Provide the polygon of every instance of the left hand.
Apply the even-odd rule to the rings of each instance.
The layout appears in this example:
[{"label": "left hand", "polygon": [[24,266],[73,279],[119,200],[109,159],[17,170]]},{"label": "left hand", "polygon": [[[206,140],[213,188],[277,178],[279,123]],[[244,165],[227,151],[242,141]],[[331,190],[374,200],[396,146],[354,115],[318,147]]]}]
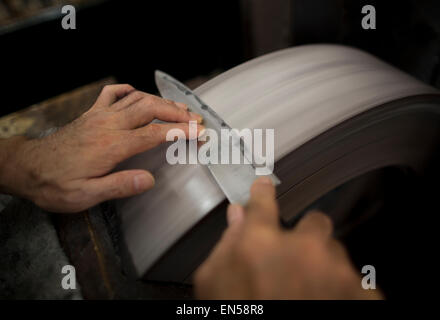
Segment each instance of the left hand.
[{"label": "left hand", "polygon": [[[146,191],[154,186],[154,177],[146,170],[129,170],[111,173],[117,164],[134,155],[152,148],[165,141],[168,130],[178,128],[184,131],[189,137],[189,121],[202,121],[201,116],[188,111],[185,105],[177,103],[138,91],[129,85],[111,85],[105,87],[91,109],[74,121],[53,134],[41,139],[27,140],[23,138],[11,138],[7,148],[1,151],[5,153],[0,170],[0,191],[28,198],[44,209],[54,212],[78,212],[106,200],[131,196]],[[154,119],[170,122],[165,124],[150,123]],[[203,126],[198,126],[198,133],[202,130]]]}]

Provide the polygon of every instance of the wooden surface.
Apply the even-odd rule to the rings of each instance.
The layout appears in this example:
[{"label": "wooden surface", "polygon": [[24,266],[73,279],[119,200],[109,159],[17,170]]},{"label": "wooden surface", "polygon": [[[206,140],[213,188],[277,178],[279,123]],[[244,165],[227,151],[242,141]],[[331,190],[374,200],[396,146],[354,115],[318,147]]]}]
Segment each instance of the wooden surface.
[{"label": "wooden surface", "polygon": [[90,108],[98,96],[100,92],[105,85],[115,83],[115,79],[111,78],[106,78],[79,88],[56,97],[52,98],[19,111],[0,118],[0,138],[7,138],[16,135],[25,135],[31,137],[36,137],[42,132],[50,128],[56,127],[60,127],[70,122]]}]

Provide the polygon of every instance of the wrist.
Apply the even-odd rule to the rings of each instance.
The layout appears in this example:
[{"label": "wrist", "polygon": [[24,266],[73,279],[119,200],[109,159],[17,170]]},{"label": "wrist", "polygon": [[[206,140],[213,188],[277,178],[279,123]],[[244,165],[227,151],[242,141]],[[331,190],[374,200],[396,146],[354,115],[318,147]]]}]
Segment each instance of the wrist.
[{"label": "wrist", "polygon": [[33,141],[23,136],[18,136],[0,140],[0,192],[7,194],[23,197],[31,200],[31,194],[29,177],[32,174],[28,168],[28,164],[33,160],[27,158],[26,153],[27,145]]}]

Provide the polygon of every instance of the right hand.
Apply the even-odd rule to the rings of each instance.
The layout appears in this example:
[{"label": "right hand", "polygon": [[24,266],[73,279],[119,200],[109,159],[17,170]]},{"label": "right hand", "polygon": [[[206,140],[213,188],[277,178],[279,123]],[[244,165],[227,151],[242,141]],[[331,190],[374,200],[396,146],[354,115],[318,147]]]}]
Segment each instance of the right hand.
[{"label": "right hand", "polygon": [[206,261],[200,266],[195,275],[195,285],[196,297],[204,299],[382,299],[382,294],[377,290],[362,290],[360,275],[353,266],[345,249],[339,242],[332,238],[332,224],[330,219],[322,213],[314,212],[307,214],[292,231],[283,231],[279,224],[278,210],[275,198],[275,189],[270,180],[265,177],[257,180],[252,187],[250,201],[246,208],[236,205],[230,205],[227,214],[229,227],[224,233],[220,241]]}]

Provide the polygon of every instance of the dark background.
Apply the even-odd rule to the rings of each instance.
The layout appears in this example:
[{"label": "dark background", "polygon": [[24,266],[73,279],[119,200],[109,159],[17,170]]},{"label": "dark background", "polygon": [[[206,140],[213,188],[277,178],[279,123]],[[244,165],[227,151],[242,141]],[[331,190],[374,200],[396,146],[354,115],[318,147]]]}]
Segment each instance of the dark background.
[{"label": "dark background", "polygon": [[[65,30],[61,28],[61,13],[48,21],[36,22],[27,26],[0,30],[0,74],[2,94],[0,116],[107,76],[115,76],[119,82],[127,82],[142,90],[154,92],[153,71],[159,68],[185,81],[198,76],[226,70],[254,57],[279,49],[295,45],[324,42],[346,44],[362,48],[407,71],[426,82],[439,86],[440,22],[440,7],[436,0],[367,1],[355,0],[279,0],[191,1],[165,1],[103,0],[94,5],[77,8],[77,30]],[[361,25],[361,7],[366,4],[374,4],[377,11],[377,30],[362,30]]]},{"label": "dark background", "polygon": [[217,68],[227,69],[243,61],[242,50],[239,2],[230,1],[105,1],[101,4],[91,7],[77,10],[77,30],[64,30],[61,26],[61,18],[5,34],[0,37],[1,81],[2,94],[1,114],[5,114],[107,76],[116,76],[119,82],[125,82],[147,91],[154,91],[153,74],[154,69],[163,69],[184,80],[202,74],[206,74]]}]

